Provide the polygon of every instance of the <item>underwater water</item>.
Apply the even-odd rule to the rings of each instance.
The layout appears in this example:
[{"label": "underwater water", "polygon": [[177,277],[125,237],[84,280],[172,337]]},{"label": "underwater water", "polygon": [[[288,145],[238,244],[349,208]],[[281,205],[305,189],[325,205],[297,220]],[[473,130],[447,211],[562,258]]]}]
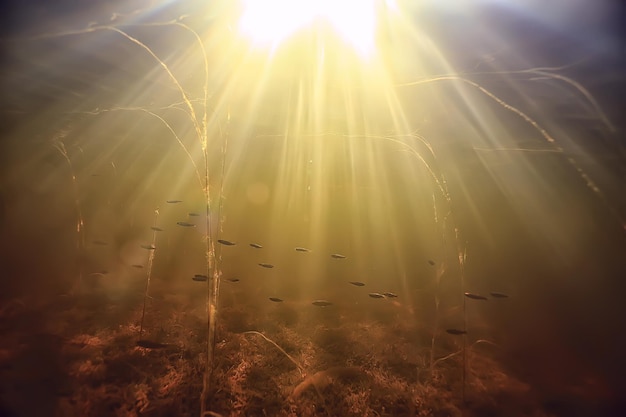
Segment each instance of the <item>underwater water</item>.
[{"label": "underwater water", "polygon": [[626,274],[625,44],[615,25],[620,9],[612,2],[602,2],[592,11],[579,4],[539,8],[533,1],[483,2],[476,6],[414,6],[399,1],[402,25],[390,18],[376,59],[364,63],[328,34],[301,32],[267,55],[231,39],[234,10],[218,1],[210,7],[196,2],[95,2],[89,5],[68,1],[52,6],[37,1],[7,9],[2,36],[0,187],[0,410],[1,416],[319,416],[618,416],[626,414],[625,302]]}]

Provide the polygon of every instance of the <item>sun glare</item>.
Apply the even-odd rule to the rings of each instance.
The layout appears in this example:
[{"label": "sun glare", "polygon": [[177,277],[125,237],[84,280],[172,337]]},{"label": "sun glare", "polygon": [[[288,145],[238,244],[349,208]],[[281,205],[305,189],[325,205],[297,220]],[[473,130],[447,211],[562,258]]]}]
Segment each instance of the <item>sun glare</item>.
[{"label": "sun glare", "polygon": [[376,0],[243,0],[243,11],[239,23],[239,30],[256,45],[273,49],[290,36],[318,22],[327,23],[334,32],[354,47],[357,52],[363,56],[370,55],[374,49],[377,20],[376,11]]}]

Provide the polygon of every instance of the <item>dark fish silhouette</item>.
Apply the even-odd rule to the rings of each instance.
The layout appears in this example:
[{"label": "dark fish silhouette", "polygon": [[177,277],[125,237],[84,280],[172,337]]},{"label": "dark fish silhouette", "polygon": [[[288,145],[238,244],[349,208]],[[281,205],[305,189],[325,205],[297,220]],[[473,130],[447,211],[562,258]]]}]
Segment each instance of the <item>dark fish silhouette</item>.
[{"label": "dark fish silhouette", "polygon": [[241,280],[237,278],[229,278],[225,280],[232,283],[234,283],[239,282]]},{"label": "dark fish silhouette", "polygon": [[297,247],[296,246],[295,251],[300,252],[310,252],[310,250],[306,248],[302,247]]},{"label": "dark fish silhouette", "polygon": [[432,260],[428,260],[428,263],[432,266],[436,265],[434,264],[436,263]]},{"label": "dark fish silhouette", "polygon": [[467,331],[463,330],[455,329],[447,329],[446,332],[453,335],[460,335],[467,334]]},{"label": "dark fish silhouette", "polygon": [[312,302],[312,305],[322,307],[324,307],[332,305],[332,302],[325,300],[316,300]]},{"label": "dark fish silhouette", "polygon": [[487,298],[481,295],[466,292],[463,294],[467,297],[471,299],[478,300],[488,300]]},{"label": "dark fish silhouette", "polygon": [[283,299],[275,297],[269,297],[269,300],[275,302],[283,302]]},{"label": "dark fish silhouette", "polygon": [[336,253],[335,254],[331,254],[331,257],[337,259],[345,259],[346,257],[346,256]]},{"label": "dark fish silhouette", "polygon": [[200,216],[200,214],[195,212],[191,212],[187,214],[192,217],[196,217]]},{"label": "dark fish silhouette", "polygon": [[153,227],[149,227],[154,231],[160,232],[164,230],[160,228],[155,226],[151,226]]},{"label": "dark fish silhouette", "polygon": [[181,200],[168,200],[165,202],[172,204],[180,203],[183,201]]},{"label": "dark fish silhouette", "polygon": [[200,282],[204,282],[208,280],[208,276],[207,275],[197,274],[192,277],[192,280]]},{"label": "dark fish silhouette", "polygon": [[137,346],[148,349],[162,349],[167,347],[168,345],[161,343],[148,340],[138,340],[136,343]]},{"label": "dark fish silhouette", "polygon": [[138,264],[135,264],[131,265],[131,266],[138,269],[142,269],[143,267],[143,265]]},{"label": "dark fish silhouette", "polygon": [[259,263],[258,265],[264,268],[274,268],[274,265],[266,263]]},{"label": "dark fish silhouette", "polygon": [[365,284],[365,283],[358,281],[349,281],[349,283],[355,286],[361,287],[366,285]]},{"label": "dark fish silhouette", "polygon": [[262,245],[255,243],[250,243],[250,245],[251,247],[259,249],[263,247]]},{"label": "dark fish silhouette", "polygon": [[104,241],[100,240],[94,240],[92,243],[96,245],[104,246],[108,245],[108,243]]},{"label": "dark fish silhouette", "polygon": [[384,296],[390,298],[397,298],[398,296],[397,294],[390,292],[387,292],[383,293]]},{"label": "dark fish silhouette", "polygon": [[222,239],[218,239],[217,242],[223,245],[230,246],[232,246],[236,244],[235,242],[230,241]]},{"label": "dark fish silhouette", "polygon": [[369,297],[379,299],[384,298],[384,295],[379,293],[375,293],[376,292],[372,293],[368,293]]},{"label": "dark fish silhouette", "polygon": [[141,248],[148,250],[154,250],[157,248],[153,245],[141,245]]},{"label": "dark fish silhouette", "polygon": [[193,223],[186,222],[182,221],[178,221],[180,222],[177,222],[177,225],[184,227],[195,227],[197,226]]},{"label": "dark fish silhouette", "polygon": [[508,298],[510,297],[506,294],[497,292],[490,292],[490,295],[494,298]]}]

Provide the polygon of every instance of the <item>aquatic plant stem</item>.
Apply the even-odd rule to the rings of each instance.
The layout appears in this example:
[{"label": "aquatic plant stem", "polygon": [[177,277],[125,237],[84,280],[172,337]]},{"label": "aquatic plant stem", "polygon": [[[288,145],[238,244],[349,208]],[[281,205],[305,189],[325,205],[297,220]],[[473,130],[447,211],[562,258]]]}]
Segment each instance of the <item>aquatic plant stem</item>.
[{"label": "aquatic plant stem", "polygon": [[[207,256],[207,276],[209,276],[207,283],[207,324],[208,328],[207,343],[207,354],[206,358],[207,362],[203,383],[203,389],[201,395],[201,416],[207,415],[206,406],[210,389],[210,385],[213,372],[215,351],[216,331],[218,319],[218,311],[219,293],[221,277],[221,271],[219,266],[221,263],[221,251],[219,257],[216,257],[211,218],[211,212],[209,180],[208,147],[203,147],[205,162],[205,195],[207,203],[206,206],[206,230]],[[228,128],[225,132],[220,129],[220,135],[223,139],[222,148],[222,159],[220,191],[218,208],[219,230],[217,232],[221,231],[222,222],[223,194],[228,138]],[[230,114],[228,114],[227,124],[230,122]],[[202,124],[206,129],[206,124]]]},{"label": "aquatic plant stem", "polygon": [[157,226],[157,222],[159,214],[159,208],[154,210],[155,216],[153,224],[153,228],[152,246],[154,249],[150,250],[148,261],[148,266],[146,276],[146,283],[145,287],[140,328],[139,337],[141,338],[143,334],[144,322],[149,289],[151,279],[151,275],[156,249],[156,240],[157,231],[153,229]]},{"label": "aquatic plant stem", "polygon": [[467,362],[467,351],[466,347],[467,343],[467,301],[465,295],[465,265],[467,254],[467,243],[464,248],[461,248],[460,243],[460,234],[459,229],[455,227],[455,237],[458,247],[458,259],[460,271],[461,289],[463,300],[463,332],[464,330],[462,346],[463,358],[462,381],[462,399],[465,404],[466,397],[466,384]]},{"label": "aquatic plant stem", "polygon": [[63,157],[67,163],[70,171],[75,210],[76,212],[76,248],[79,256],[78,267],[78,282],[74,284],[74,290],[81,291],[83,280],[83,264],[82,260],[84,255],[85,243],[84,222],[80,200],[77,180],[74,168],[71,160],[64,144],[59,136],[64,136],[66,132],[62,132],[54,138],[54,147]]},{"label": "aquatic plant stem", "polygon": [[304,371],[303,367],[291,356],[283,349],[276,343],[272,340],[270,339],[262,333],[257,331],[245,331],[247,332],[243,332],[243,334],[255,334],[259,335],[267,341],[273,345],[289,359],[297,368],[303,378],[307,375]]}]

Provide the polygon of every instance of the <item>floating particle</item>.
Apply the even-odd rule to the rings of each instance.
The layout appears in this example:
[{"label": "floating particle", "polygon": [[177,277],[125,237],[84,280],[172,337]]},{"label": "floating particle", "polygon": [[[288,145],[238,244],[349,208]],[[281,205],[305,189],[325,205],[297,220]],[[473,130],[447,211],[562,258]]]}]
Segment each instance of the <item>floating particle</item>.
[{"label": "floating particle", "polygon": [[269,268],[267,269],[274,268],[274,265],[267,263],[259,263],[258,265],[264,268]]},{"label": "floating particle", "polygon": [[100,240],[95,240],[91,242],[95,245],[105,246],[109,244],[108,243],[104,241]]},{"label": "floating particle", "polygon": [[163,231],[163,229],[155,226],[153,226],[149,228],[152,229],[154,231],[159,232]]},{"label": "floating particle", "polygon": [[137,346],[148,349],[160,349],[165,348],[168,346],[165,344],[148,340],[138,340],[136,343]]},{"label": "floating particle", "polygon": [[222,239],[218,239],[217,242],[223,245],[230,246],[232,246],[236,244],[235,242],[230,241]]},{"label": "floating particle", "polygon": [[465,292],[464,295],[469,298],[471,299],[480,300],[488,300],[487,298],[481,295]]},{"label": "floating particle", "polygon": [[192,280],[200,282],[205,282],[208,280],[208,276],[206,275],[197,274],[192,277]]},{"label": "floating particle", "polygon": [[257,249],[263,248],[263,246],[259,244],[255,243],[250,243],[249,246],[250,246]]},{"label": "floating particle", "polygon": [[331,302],[327,300],[316,300],[312,302],[312,305],[320,307],[324,307],[332,305],[332,302]]},{"label": "floating particle", "polygon": [[296,246],[295,251],[300,252],[310,252],[310,250],[306,248],[302,247],[297,247]]},{"label": "floating particle", "polygon": [[181,200],[167,200],[166,202],[171,204],[175,204],[180,203],[183,201]]},{"label": "floating particle", "polygon": [[241,280],[237,278],[229,278],[225,280],[232,283],[234,283],[239,282]]},{"label": "floating particle", "polygon": [[467,331],[458,329],[447,329],[446,332],[453,335],[462,335],[467,334]]},{"label": "floating particle", "polygon": [[191,217],[196,217],[200,216],[200,214],[195,212],[191,212],[187,214]]},{"label": "floating particle", "polygon": [[494,298],[508,298],[510,297],[506,294],[498,292],[490,292],[490,295]]},{"label": "floating particle", "polygon": [[153,245],[141,245],[141,248],[148,250],[154,250],[157,248]]},{"label": "floating particle", "polygon": [[387,292],[383,293],[384,296],[390,298],[397,298],[398,296],[397,294],[390,292]]},{"label": "floating particle", "polygon": [[436,263],[432,260],[428,260],[429,265],[434,266],[435,266]]},{"label": "floating particle", "polygon": [[355,286],[361,287],[365,286],[365,283],[358,281],[349,281],[349,283]]},{"label": "floating particle", "polygon": [[196,225],[192,223],[182,221],[178,221],[180,222],[177,222],[177,225],[184,227],[196,227]]},{"label": "floating particle", "polygon": [[372,293],[368,293],[369,297],[379,299],[384,298],[384,295],[379,293],[375,293],[376,292]]},{"label": "floating particle", "polygon": [[143,267],[143,265],[138,264],[135,264],[131,265],[131,266],[138,269],[142,269]]},{"label": "floating particle", "polygon": [[341,254],[335,253],[330,255],[332,256],[330,257],[337,259],[344,259],[347,257]]},{"label": "floating particle", "polygon": [[284,301],[283,300],[283,299],[275,297],[269,297],[269,300],[275,302],[279,303]]}]

